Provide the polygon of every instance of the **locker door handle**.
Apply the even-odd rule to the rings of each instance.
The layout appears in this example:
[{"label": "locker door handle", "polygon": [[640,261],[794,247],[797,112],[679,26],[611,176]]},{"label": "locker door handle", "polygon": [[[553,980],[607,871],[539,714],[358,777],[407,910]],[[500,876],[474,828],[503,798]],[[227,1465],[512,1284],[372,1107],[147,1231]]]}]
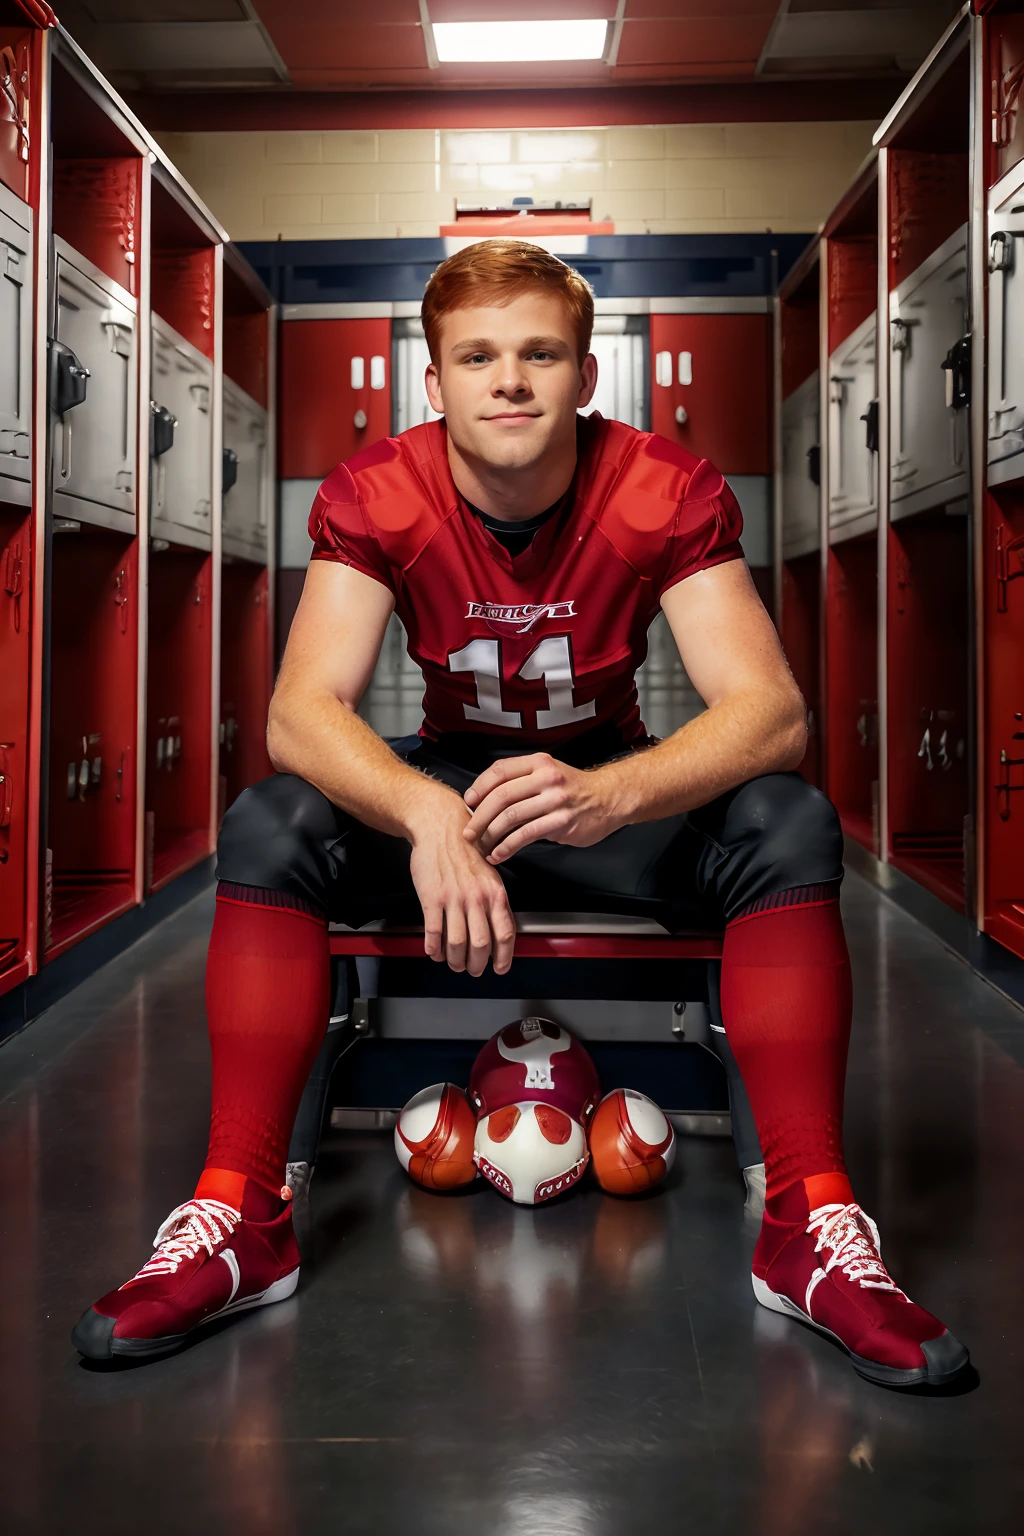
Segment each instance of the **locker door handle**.
[{"label": "locker door handle", "polygon": [[949,350],[940,367],[945,375],[945,403],[947,407],[956,410],[961,409],[969,404],[970,396],[971,352],[971,335],[967,334],[959,338]]},{"label": "locker door handle", "polygon": [[[1006,543],[1004,525],[998,524],[996,532],[996,558],[997,612],[1007,613],[1008,599],[1007,589],[1009,582],[1024,575],[1024,534]],[[1011,558],[1015,554],[1017,558],[1018,568],[1011,571]]]},{"label": "locker door handle", "polygon": [[688,351],[679,351],[678,356],[678,383],[682,386],[689,386],[693,383],[692,368],[692,353]]},{"label": "locker door handle", "polygon": [[990,275],[999,272],[1012,272],[1014,268],[1015,250],[1013,234],[1008,231],[999,230],[994,232],[990,238],[988,268]]},{"label": "locker door handle", "polygon": [[114,321],[103,321],[102,326],[107,333],[111,353],[124,358],[130,358],[131,353],[132,333],[131,327],[120,322]]},{"label": "locker door handle", "polygon": [[385,359],[383,355],[375,355],[370,358],[370,386],[372,390],[384,390],[386,381],[386,370]]},{"label": "locker door handle", "polygon": [[84,403],[87,397],[87,384],[92,372],[83,365],[70,347],[55,339],[49,341],[50,361],[50,407],[54,414],[63,419],[67,412]]},{"label": "locker door handle", "polygon": [[[13,750],[13,743],[0,743],[0,830],[10,827],[13,811],[14,789],[13,777],[7,755],[8,751]],[[7,857],[5,852],[0,862],[5,863]]]},{"label": "locker door handle", "polygon": [[671,351],[658,351],[655,360],[655,380],[657,385],[661,387],[671,387],[672,381],[672,356]]},{"label": "locker door handle", "polygon": [[350,374],[351,388],[356,391],[363,389],[365,385],[365,359],[361,356],[352,356],[351,361],[351,370]]}]

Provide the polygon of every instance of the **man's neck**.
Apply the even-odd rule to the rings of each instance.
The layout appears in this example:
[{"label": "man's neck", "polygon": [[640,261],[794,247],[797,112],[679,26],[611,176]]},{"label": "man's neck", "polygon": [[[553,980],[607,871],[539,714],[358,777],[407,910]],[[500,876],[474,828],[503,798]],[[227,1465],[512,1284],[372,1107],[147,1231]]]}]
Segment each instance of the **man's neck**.
[{"label": "man's neck", "polygon": [[456,488],[469,503],[489,516],[510,522],[527,521],[538,516],[558,502],[570,486],[576,467],[576,440],[568,444],[565,452],[546,457],[544,462],[520,470],[497,468],[462,455],[454,444],[449,432],[446,438],[449,464]]}]

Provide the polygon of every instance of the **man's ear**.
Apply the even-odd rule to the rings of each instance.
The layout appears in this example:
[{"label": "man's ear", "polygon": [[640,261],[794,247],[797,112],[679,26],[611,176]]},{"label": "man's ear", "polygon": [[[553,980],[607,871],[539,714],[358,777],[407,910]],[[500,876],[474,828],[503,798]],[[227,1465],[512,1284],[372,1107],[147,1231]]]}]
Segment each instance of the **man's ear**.
[{"label": "man's ear", "polygon": [[432,361],[426,368],[424,379],[427,396],[432,410],[440,414],[444,414],[444,408],[440,384],[439,372],[436,365]]},{"label": "man's ear", "polygon": [[598,364],[595,355],[590,352],[581,364],[581,387],[577,403],[577,410],[585,408],[591,401],[596,390],[598,378]]}]

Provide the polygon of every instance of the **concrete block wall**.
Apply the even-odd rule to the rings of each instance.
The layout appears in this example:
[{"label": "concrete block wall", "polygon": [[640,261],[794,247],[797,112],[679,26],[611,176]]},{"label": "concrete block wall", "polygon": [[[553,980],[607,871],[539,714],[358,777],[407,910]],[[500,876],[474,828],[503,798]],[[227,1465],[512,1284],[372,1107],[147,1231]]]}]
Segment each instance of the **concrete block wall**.
[{"label": "concrete block wall", "polygon": [[456,200],[495,204],[520,196],[567,201],[592,200],[595,218],[612,220],[621,234],[797,232],[815,228],[831,209],[868,151],[875,122],[871,121],[702,124],[539,130],[381,129],[377,130],[163,133],[159,137],[176,164],[236,240],[344,239],[437,236],[439,224],[453,220]]}]

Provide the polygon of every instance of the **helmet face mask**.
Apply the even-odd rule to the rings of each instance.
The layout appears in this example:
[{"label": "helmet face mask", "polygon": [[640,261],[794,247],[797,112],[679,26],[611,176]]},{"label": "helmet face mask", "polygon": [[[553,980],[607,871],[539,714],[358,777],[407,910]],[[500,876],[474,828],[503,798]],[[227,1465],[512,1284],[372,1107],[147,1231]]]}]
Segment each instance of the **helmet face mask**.
[{"label": "helmet face mask", "polygon": [[493,1111],[478,1122],[474,1146],[474,1160],[480,1172],[503,1194],[516,1203],[531,1205],[541,1203],[563,1193],[578,1182],[590,1161],[583,1126],[557,1106],[533,1101],[522,1101]]}]

